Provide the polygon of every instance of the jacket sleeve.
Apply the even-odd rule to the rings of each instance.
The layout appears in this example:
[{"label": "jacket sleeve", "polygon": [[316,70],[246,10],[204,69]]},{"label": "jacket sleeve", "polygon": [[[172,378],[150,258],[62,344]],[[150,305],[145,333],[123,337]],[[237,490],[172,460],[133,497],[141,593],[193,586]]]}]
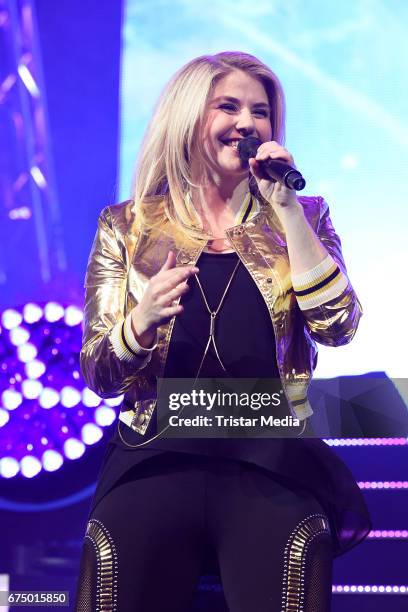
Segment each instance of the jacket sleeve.
[{"label": "jacket sleeve", "polygon": [[326,259],[314,268],[303,274],[297,275],[292,275],[292,281],[298,304],[303,314],[311,336],[315,340],[321,344],[329,346],[338,346],[347,344],[351,341],[357,329],[362,313],[362,307],[348,278],[345,264],[342,255],[340,238],[335,231],[330,218],[328,204],[320,197],[320,217],[316,233],[328,252]]},{"label": "jacket sleeve", "polygon": [[125,301],[128,269],[127,271],[126,254],[116,238],[110,210],[108,206],[101,213],[98,222],[98,227],[89,258],[85,280],[85,297],[83,342],[80,359],[82,373],[89,388],[102,397],[116,397],[125,392],[137,378],[138,372],[149,362],[153,349],[144,349],[138,345],[132,333],[130,323],[130,314],[125,318]]}]

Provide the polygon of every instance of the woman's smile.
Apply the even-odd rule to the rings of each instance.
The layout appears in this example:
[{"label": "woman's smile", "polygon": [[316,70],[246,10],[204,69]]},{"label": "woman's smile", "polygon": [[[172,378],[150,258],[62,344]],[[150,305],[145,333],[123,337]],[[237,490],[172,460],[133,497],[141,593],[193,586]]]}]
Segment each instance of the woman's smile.
[{"label": "woman's smile", "polygon": [[237,150],[238,148],[238,144],[241,139],[234,139],[230,140],[221,140],[221,143],[226,146]]}]

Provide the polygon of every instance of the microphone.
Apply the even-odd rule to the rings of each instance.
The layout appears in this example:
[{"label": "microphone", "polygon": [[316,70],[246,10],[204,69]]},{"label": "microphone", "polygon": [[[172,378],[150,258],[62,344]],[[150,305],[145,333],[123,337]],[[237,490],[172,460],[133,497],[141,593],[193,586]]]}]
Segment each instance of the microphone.
[{"label": "microphone", "polygon": [[[265,178],[274,180],[282,183],[290,189],[299,191],[304,189],[306,182],[300,172],[285,162],[277,159],[268,159],[259,161],[260,166]],[[249,136],[238,141],[238,151],[243,167],[247,166],[249,158],[255,158],[259,147],[263,142],[255,137]]]}]

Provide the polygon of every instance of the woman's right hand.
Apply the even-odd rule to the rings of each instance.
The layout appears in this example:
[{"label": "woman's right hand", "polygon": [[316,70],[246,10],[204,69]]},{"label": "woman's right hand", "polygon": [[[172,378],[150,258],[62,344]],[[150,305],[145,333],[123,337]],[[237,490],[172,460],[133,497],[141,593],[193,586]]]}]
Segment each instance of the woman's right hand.
[{"label": "woman's right hand", "polygon": [[182,304],[174,305],[172,303],[189,290],[187,280],[199,271],[197,267],[193,266],[176,267],[176,255],[170,251],[164,264],[157,274],[152,277],[140,302],[131,310],[132,329],[139,344],[146,348],[150,347],[154,342],[157,327],[183,311]]}]

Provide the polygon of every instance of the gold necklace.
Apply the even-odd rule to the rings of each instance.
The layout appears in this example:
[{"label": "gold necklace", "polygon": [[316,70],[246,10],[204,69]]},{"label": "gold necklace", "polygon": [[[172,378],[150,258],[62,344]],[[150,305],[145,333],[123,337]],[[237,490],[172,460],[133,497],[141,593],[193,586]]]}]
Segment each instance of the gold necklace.
[{"label": "gold necklace", "polygon": [[210,316],[210,327],[208,339],[198,371],[195,378],[195,383],[197,380],[199,375],[210,345],[212,342],[216,356],[223,370],[227,371],[220,357],[215,340],[215,320],[222,306],[227,293],[233,279],[240,263],[239,257],[232,273],[216,310],[211,310],[210,308],[203,289],[200,280],[196,274],[195,277],[203,298],[204,303]]}]

